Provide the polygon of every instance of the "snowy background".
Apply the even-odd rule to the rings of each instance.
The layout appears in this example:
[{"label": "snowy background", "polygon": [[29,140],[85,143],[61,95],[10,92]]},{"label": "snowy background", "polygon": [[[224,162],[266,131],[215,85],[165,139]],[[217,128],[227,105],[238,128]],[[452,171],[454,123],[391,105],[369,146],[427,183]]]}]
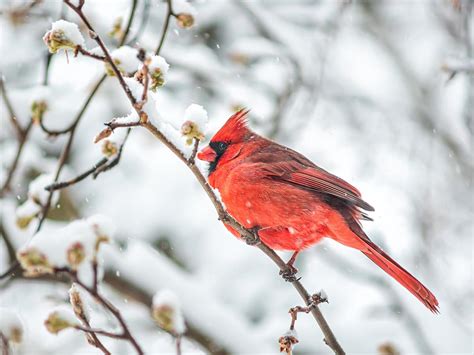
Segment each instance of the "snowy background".
[{"label": "snowy background", "polygon": [[[179,128],[186,108],[193,103],[204,106],[210,117],[207,140],[238,106],[251,108],[250,122],[253,129],[303,153],[316,163],[359,187],[365,200],[375,207],[374,221],[364,224],[369,235],[438,296],[441,314],[434,315],[362,255],[328,240],[302,254],[297,263],[304,284],[312,293],[324,289],[331,302],[320,307],[347,353],[376,354],[387,343],[402,353],[473,354],[473,314],[473,118],[474,98],[472,2],[459,0],[351,1],[226,1],[210,0],[193,2],[196,24],[190,29],[180,29],[173,17],[161,54],[170,65],[165,85],[157,90],[156,101],[160,116]],[[182,351],[201,354],[278,353],[278,338],[289,328],[288,308],[302,303],[295,290],[281,279],[275,266],[263,253],[233,238],[219,222],[213,206],[187,167],[146,131],[137,127],[131,133],[118,166],[94,179],[90,178],[62,191],[41,229],[51,233],[72,221],[99,213],[108,216],[117,228],[113,244],[103,248],[104,294],[119,308],[147,353],[174,353],[174,339],[155,325],[149,313],[154,293],[167,288],[177,296],[188,328]],[[41,38],[60,17],[80,25],[88,49],[96,47],[76,15],[57,0],[36,1],[4,0],[0,2],[0,66],[6,93],[22,128],[31,120],[30,104],[40,96],[49,104],[42,123],[50,129],[68,128],[104,70],[104,64],[93,59],[60,52],[51,57],[47,84],[44,88],[47,49]],[[53,336],[42,324],[54,306],[68,306],[70,281],[48,277],[27,279],[18,274],[0,284],[0,308],[17,311],[25,330],[22,343],[13,347],[18,354],[73,354],[98,353],[78,331],[68,330]],[[41,173],[55,173],[67,136],[50,137],[33,124],[8,190],[2,191],[1,210],[0,273],[12,263],[8,245],[18,250],[33,236],[39,220],[33,220],[26,229],[17,228],[17,209],[28,197],[28,184]],[[92,142],[106,121],[129,114],[131,108],[116,79],[108,76],[79,123],[60,181],[79,175],[103,157],[99,147]],[[158,45],[166,12],[166,2],[155,0],[139,0],[129,36],[131,46],[153,51]],[[125,24],[134,1],[87,1],[83,9],[110,49],[117,48],[118,40],[107,35],[120,17]],[[0,184],[3,188],[19,145],[3,96],[0,107]],[[300,341],[294,354],[329,353],[321,332],[310,315],[300,315],[296,327]],[[114,328],[114,319],[89,299],[93,326]],[[134,353],[126,342],[102,338],[114,354]]]}]

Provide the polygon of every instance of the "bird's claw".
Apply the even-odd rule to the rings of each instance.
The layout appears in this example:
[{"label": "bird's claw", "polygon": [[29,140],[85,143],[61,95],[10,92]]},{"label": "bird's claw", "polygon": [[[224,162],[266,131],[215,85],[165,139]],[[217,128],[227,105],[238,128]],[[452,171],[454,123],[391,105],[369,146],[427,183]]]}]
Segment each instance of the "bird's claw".
[{"label": "bird's claw", "polygon": [[302,278],[297,278],[296,275],[298,271],[298,269],[297,269],[292,265],[287,264],[287,268],[284,270],[280,270],[279,275],[281,275],[284,280],[288,282],[291,282],[298,281]]}]

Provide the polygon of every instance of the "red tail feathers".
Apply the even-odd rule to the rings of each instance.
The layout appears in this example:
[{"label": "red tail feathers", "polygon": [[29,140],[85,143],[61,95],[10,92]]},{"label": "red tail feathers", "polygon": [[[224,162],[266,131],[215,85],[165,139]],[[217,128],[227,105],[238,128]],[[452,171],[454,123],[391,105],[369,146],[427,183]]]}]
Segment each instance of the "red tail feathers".
[{"label": "red tail feathers", "polygon": [[439,305],[438,301],[434,295],[419,281],[395,261],[387,254],[377,246],[370,241],[364,240],[367,244],[369,248],[369,251],[363,251],[364,254],[382,269],[396,280],[422,302],[428,309],[434,313],[439,313],[438,305]]}]

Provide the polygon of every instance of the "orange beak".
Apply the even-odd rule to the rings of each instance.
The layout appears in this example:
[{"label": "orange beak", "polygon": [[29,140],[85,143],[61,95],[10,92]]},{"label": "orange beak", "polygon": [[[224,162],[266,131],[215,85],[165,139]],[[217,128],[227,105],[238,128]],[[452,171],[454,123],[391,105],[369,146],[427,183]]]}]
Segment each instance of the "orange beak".
[{"label": "orange beak", "polygon": [[197,155],[197,158],[203,161],[212,162],[214,161],[217,156],[217,155],[213,149],[211,147],[207,146],[201,150]]}]

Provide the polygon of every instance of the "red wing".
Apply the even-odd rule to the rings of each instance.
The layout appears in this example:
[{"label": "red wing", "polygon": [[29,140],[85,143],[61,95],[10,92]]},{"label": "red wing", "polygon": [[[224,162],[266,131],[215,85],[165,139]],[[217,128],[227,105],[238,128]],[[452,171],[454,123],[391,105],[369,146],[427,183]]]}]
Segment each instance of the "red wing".
[{"label": "red wing", "polygon": [[316,166],[310,166],[302,163],[301,159],[298,160],[274,162],[266,168],[269,177],[283,181],[304,188],[331,195],[351,203],[368,211],[374,211],[373,207],[361,199],[361,194],[357,189],[345,181]]}]

